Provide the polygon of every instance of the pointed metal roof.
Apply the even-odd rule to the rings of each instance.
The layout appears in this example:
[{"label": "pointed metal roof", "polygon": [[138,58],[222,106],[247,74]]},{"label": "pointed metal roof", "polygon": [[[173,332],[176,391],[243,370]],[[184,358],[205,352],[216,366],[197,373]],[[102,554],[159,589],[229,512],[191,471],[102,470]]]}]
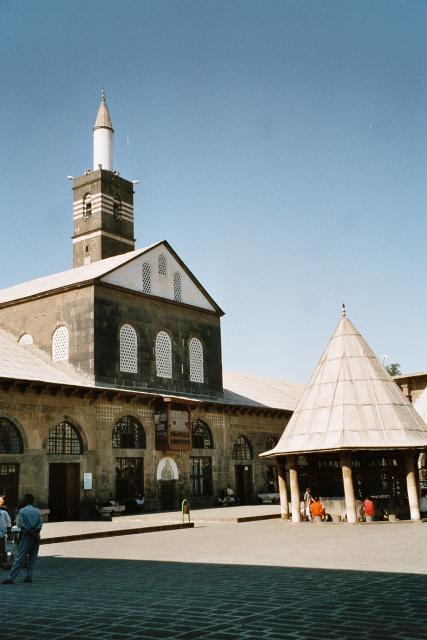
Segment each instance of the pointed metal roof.
[{"label": "pointed metal roof", "polygon": [[94,126],[94,130],[100,128],[109,128],[114,132],[108,108],[105,97],[105,93],[102,89],[101,95],[101,99],[99,108]]},{"label": "pointed metal roof", "polygon": [[344,314],[316,368],[277,446],[261,455],[267,457],[286,454],[355,449],[419,448],[427,446],[427,425],[406,398],[355,327]]}]

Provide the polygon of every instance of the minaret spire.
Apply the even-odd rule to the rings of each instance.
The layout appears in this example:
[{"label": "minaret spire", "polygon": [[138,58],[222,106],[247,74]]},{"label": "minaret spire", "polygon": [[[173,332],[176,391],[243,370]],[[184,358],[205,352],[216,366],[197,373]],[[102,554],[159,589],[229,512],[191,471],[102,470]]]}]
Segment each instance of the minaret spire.
[{"label": "minaret spire", "polygon": [[79,267],[100,260],[135,250],[133,204],[134,186],[132,182],[121,177],[118,172],[113,170],[113,141],[114,133],[104,91],[102,89],[99,107],[93,130],[94,154],[94,171],[86,170],[83,175],[73,180],[73,267]]},{"label": "minaret spire", "polygon": [[94,159],[93,166],[94,170],[101,168],[109,171],[113,171],[113,145],[114,131],[105,97],[105,91],[102,89],[100,103],[93,131],[93,141]]}]

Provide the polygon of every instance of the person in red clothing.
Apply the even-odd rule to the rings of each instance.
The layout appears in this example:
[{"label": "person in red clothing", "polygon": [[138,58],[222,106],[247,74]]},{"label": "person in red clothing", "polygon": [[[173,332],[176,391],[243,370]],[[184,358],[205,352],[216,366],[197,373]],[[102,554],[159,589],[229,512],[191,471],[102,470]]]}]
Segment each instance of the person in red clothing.
[{"label": "person in red clothing", "polygon": [[364,499],[363,504],[363,513],[365,517],[366,522],[372,522],[374,518],[375,514],[375,505],[370,496],[368,496]]},{"label": "person in red clothing", "polygon": [[310,509],[313,519],[318,522],[324,519],[325,513],[325,509],[323,505],[320,501],[319,497],[315,497],[313,502],[310,505]]}]

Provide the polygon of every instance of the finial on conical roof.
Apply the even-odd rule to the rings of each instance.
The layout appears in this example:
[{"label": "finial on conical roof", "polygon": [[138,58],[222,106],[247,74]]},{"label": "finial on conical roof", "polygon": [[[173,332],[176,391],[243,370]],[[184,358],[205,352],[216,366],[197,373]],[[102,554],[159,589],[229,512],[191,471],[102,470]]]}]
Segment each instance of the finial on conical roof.
[{"label": "finial on conical roof", "polygon": [[102,88],[101,93],[101,99],[94,127],[94,130],[98,128],[107,128],[114,132],[112,125],[110,116],[108,108],[105,97],[105,92]]},{"label": "finial on conical roof", "polygon": [[346,307],[345,303],[342,303],[342,317],[346,317]]}]

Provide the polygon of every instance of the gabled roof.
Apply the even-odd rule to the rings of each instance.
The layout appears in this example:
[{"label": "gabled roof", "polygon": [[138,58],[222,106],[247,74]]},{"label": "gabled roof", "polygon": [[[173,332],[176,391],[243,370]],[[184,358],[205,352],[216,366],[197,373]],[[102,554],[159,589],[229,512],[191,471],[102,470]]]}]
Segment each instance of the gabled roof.
[{"label": "gabled roof", "polygon": [[257,407],[271,408],[290,411],[294,411],[306,385],[274,379],[269,379],[247,374],[242,374],[223,371],[224,400],[228,404]]},{"label": "gabled roof", "polygon": [[224,313],[197,279],[178,256],[167,241],[163,240],[147,247],[108,258],[62,272],[42,277],[0,290],[0,305],[25,299],[39,295],[53,292],[60,289],[87,284],[96,281],[124,265],[129,263],[158,246],[164,245],[176,259],[191,279],[220,315]]},{"label": "gabled roof", "polygon": [[277,446],[272,450],[261,455],[268,456],[312,452],[357,449],[415,448],[427,446],[427,425],[406,398],[355,327],[347,317],[343,317],[318,364]]}]

